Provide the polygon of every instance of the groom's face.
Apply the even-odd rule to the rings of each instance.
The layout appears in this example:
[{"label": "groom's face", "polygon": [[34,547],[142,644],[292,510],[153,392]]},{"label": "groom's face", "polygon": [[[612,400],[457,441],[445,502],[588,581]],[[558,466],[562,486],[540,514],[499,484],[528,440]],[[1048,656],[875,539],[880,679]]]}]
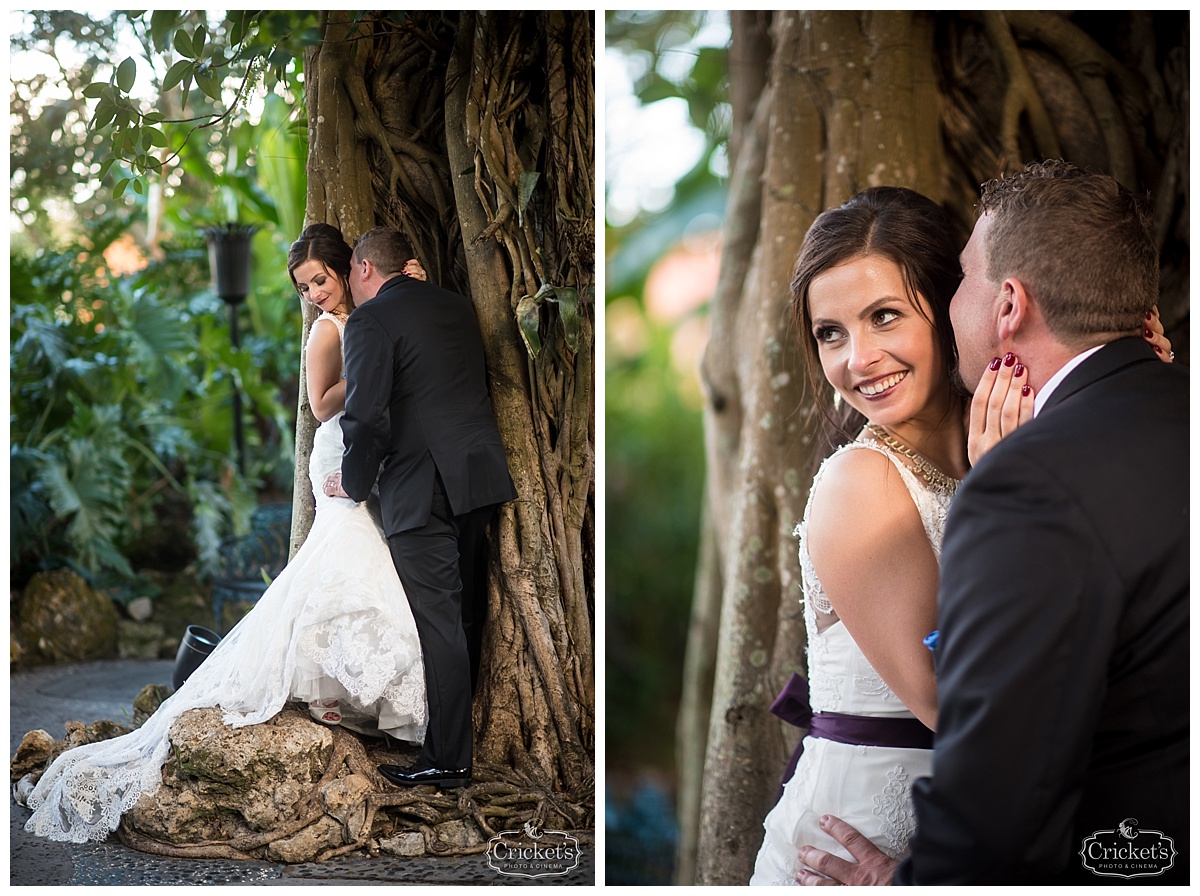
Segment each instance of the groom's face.
[{"label": "groom's face", "polygon": [[964,276],[950,304],[950,315],[959,356],[959,374],[968,391],[974,391],[986,366],[1001,353],[995,323],[996,299],[1000,291],[999,285],[989,279],[986,249],[988,234],[992,225],[992,218],[986,214],[980,217],[966,246],[959,257]]}]

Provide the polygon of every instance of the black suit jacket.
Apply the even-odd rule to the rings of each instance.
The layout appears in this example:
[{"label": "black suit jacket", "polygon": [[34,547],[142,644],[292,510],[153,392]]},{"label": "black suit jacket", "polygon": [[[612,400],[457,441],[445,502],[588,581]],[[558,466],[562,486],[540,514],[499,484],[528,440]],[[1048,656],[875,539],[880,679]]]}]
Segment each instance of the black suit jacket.
[{"label": "black suit jacket", "polygon": [[[917,826],[910,858],[897,869],[897,884],[1186,883],[1189,839],[1189,471],[1187,370],[1160,362],[1145,341],[1134,337],[1110,343],[1081,363],[1050,397],[1037,418],[1003,441],[969,474],[952,503],[942,547],[937,659],[939,710],[932,775],[913,786]],[[1161,877],[1099,877],[1084,867],[1080,852],[1089,834],[1117,829],[1128,818],[1144,831],[1160,831],[1175,842],[1175,868]],[[1145,833],[1136,843],[1147,845],[1157,838]]]},{"label": "black suit jacket", "polygon": [[345,413],[341,421],[345,445],[342,467],[343,489],[356,501],[366,500],[378,476],[384,530],[388,536],[425,525],[429,517],[436,474],[440,474],[453,514],[457,515],[516,497],[488,393],[484,349],[474,309],[468,298],[401,274],[385,282],[375,297],[354,310],[345,327],[344,346],[347,387]]}]

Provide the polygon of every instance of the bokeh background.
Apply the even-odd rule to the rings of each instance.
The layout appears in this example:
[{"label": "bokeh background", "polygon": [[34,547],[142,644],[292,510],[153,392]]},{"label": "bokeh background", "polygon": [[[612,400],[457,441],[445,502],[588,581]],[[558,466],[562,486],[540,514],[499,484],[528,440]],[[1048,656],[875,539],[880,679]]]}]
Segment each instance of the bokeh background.
[{"label": "bokeh background", "polygon": [[604,143],[605,147],[606,606],[605,705],[606,731],[606,883],[670,883],[676,842],[675,719],[681,692],[683,661],[696,564],[705,447],[697,366],[707,338],[707,305],[715,289],[720,256],[720,227],[724,206],[729,109],[726,98],[729,27],[726,13],[707,11],[606,12]]}]

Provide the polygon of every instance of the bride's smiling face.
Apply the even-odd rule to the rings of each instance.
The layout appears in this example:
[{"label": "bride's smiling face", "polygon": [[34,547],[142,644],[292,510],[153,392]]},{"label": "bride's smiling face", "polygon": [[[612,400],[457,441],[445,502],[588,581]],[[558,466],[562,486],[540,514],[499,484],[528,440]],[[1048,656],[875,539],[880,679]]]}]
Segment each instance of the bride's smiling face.
[{"label": "bride's smiling face", "polygon": [[293,269],[292,276],[301,298],[313,304],[322,311],[329,312],[339,311],[348,313],[352,307],[349,302],[349,298],[339,278],[317,259],[309,259]]},{"label": "bride's smiling face", "polygon": [[887,257],[866,254],[826,270],[811,281],[808,294],[812,331],[825,377],[844,400],[873,422],[895,428],[931,410],[940,414],[947,393],[945,367],[933,327],[931,309],[923,297],[917,296],[918,308],[910,298],[901,269]]}]

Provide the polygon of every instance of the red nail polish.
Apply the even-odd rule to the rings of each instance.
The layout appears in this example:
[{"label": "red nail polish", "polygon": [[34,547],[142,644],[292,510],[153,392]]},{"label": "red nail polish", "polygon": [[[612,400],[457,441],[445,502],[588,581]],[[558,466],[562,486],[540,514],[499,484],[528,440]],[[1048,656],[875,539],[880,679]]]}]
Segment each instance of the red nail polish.
[{"label": "red nail polish", "polygon": [[1018,363],[1014,369],[1014,377],[1019,377],[1023,375],[1025,371],[1025,369],[1022,364]]},{"label": "red nail polish", "polygon": [[1016,356],[1010,352],[1005,355],[1003,360],[1004,366],[1008,367],[1012,367],[1016,360]]},{"label": "red nail polish", "polygon": [[1143,334],[1146,339],[1151,339],[1153,335],[1149,328],[1144,328]]},{"label": "red nail polish", "polygon": [[1145,315],[1146,320],[1151,320],[1153,316],[1153,315],[1152,311],[1147,311]]},{"label": "red nail polish", "polygon": [[1153,345],[1154,349],[1157,353],[1161,355],[1162,353],[1162,349],[1157,345]]},{"label": "red nail polish", "polygon": [[994,371],[998,370],[1001,364],[1001,359],[997,357],[992,360],[989,365],[989,370]]},{"label": "red nail polish", "polygon": [[1023,385],[1021,391],[1022,397],[1028,397],[1032,391],[1030,385]]}]

